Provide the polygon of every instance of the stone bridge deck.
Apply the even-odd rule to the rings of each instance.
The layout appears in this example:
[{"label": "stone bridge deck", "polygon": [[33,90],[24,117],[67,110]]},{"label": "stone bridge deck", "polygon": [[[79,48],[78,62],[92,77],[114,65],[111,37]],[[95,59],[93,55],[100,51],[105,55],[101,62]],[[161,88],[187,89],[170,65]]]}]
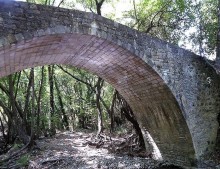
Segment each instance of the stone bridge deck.
[{"label": "stone bridge deck", "polygon": [[100,76],[115,87],[129,103],[134,111],[145,137],[145,142],[154,153],[155,159],[166,160],[184,166],[190,166],[194,165],[196,160],[200,160],[201,157],[213,152],[216,147],[216,141],[219,124],[217,118],[219,113],[220,91],[220,79],[214,70],[200,57],[188,51],[158,39],[147,36],[147,35],[105,18],[92,13],[88,13],[79,11],[20,2],[8,2],[0,0],[0,77],[4,77],[17,71],[36,66],[51,64],[59,64],[70,65],[85,69]]}]

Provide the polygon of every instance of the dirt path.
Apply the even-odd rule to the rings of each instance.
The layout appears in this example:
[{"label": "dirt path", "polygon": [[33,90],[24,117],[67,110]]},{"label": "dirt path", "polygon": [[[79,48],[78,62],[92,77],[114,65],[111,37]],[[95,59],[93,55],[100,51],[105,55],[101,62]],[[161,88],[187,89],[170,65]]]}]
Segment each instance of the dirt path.
[{"label": "dirt path", "polygon": [[40,169],[38,168],[45,169],[82,169],[95,168],[93,169],[100,168],[124,168],[128,169],[143,168],[153,168],[157,166],[156,162],[150,159],[137,157],[121,156],[109,153],[107,149],[101,148],[98,149],[94,147],[92,147],[87,144],[90,139],[93,135],[91,133],[77,132],[64,132],[58,134],[52,138],[39,140],[37,143],[40,149],[32,153],[30,163],[28,168],[33,169]]}]

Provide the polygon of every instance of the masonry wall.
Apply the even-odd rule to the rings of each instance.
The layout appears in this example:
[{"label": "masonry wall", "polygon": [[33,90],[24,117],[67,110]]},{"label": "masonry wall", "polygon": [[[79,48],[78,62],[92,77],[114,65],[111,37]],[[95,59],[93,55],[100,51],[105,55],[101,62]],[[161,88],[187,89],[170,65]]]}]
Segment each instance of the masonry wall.
[{"label": "masonry wall", "polygon": [[0,1],[0,78],[23,69],[36,66],[48,64],[58,64],[71,65],[88,70],[98,75],[103,78],[115,87],[125,98],[129,103],[134,111],[143,131],[149,132],[156,143],[164,159],[177,164],[187,166],[194,165],[196,157],[199,161],[199,159],[214,150],[215,146],[218,127],[217,116],[219,112],[219,87],[220,81],[214,70],[206,63],[204,59],[192,53],[155,38],[150,37],[144,34],[112,21],[94,14],[71,10],[18,2],[10,2],[6,3]]}]

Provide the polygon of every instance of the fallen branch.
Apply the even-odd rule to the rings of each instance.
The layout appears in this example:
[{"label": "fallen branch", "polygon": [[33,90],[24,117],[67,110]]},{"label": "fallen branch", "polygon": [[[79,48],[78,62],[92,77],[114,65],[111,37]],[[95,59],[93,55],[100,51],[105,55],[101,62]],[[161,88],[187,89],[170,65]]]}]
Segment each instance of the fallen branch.
[{"label": "fallen branch", "polygon": [[68,159],[66,158],[53,158],[55,159],[50,159],[42,161],[41,164],[42,165],[46,163],[57,162]]}]

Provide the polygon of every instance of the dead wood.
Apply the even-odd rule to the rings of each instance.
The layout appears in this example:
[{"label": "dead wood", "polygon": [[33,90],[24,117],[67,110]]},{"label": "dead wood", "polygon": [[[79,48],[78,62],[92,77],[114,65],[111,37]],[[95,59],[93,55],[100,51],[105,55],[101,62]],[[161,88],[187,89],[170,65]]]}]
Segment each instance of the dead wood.
[{"label": "dead wood", "polygon": [[45,160],[41,162],[41,165],[43,165],[47,163],[54,163],[55,161],[55,163],[68,159],[66,158],[62,158],[64,157],[60,158],[56,158]]}]

